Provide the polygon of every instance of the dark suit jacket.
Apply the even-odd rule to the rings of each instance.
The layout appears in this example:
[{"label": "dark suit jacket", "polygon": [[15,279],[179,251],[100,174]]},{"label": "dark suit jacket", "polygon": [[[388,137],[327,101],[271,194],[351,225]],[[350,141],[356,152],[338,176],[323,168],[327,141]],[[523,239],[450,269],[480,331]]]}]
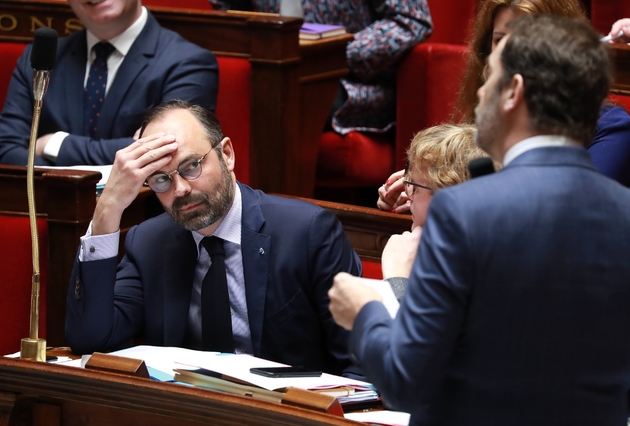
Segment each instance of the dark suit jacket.
[{"label": "dark suit jacket", "polygon": [[[56,165],[96,164],[112,164],[116,151],[129,145],[135,132],[141,125],[144,112],[166,100],[177,98],[201,105],[211,110],[215,109],[218,84],[218,65],[212,53],[185,40],[177,34],[161,27],[149,12],[147,23],[127,54],[119,69],[103,104],[97,133],[93,139],[83,135],[83,88],[87,59],[86,35],[84,29],[59,40],[56,66],[51,73],[49,89],[44,99],[38,136],[63,130],[71,134],[63,142]],[[32,69],[30,63],[31,46],[28,46],[18,61],[12,77],[3,111],[0,115],[0,164],[26,165],[31,122],[33,116]],[[51,165],[48,160],[39,157],[35,160],[37,165]]]},{"label": "dark suit jacket", "polygon": [[[255,356],[295,365],[303,365],[335,373],[352,372],[347,351],[347,332],[334,324],[328,309],[329,300],[327,294],[335,274],[342,271],[357,275],[361,273],[360,261],[345,235],[341,225],[333,214],[309,203],[267,195],[240,184],[243,205],[241,238],[246,297],[252,341]],[[125,244],[127,253],[116,271],[117,259],[76,263],[71,280],[67,302],[66,337],[73,350],[78,353],[109,350],[125,345],[135,336],[144,336],[147,344],[162,346],[184,346],[197,251],[192,235],[164,214],[131,229],[127,235]]]},{"label": "dark suit jacket", "polygon": [[412,413],[412,425],[492,426],[625,425],[628,417],[628,395],[630,380],[630,190],[597,173],[584,149],[565,147],[538,148],[522,154],[500,172],[437,192],[431,203],[418,254],[398,316],[393,323],[379,303],[372,302],[359,312],[349,344],[368,380],[373,382],[392,406]]}]

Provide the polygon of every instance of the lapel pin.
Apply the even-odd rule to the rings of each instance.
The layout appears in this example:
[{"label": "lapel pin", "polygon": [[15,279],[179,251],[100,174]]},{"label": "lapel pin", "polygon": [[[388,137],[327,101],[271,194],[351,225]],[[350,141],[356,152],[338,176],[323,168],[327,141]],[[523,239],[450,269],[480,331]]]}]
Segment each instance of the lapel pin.
[{"label": "lapel pin", "polygon": [[259,248],[259,253],[260,255],[264,255],[265,252],[263,248],[261,248],[263,247]]}]

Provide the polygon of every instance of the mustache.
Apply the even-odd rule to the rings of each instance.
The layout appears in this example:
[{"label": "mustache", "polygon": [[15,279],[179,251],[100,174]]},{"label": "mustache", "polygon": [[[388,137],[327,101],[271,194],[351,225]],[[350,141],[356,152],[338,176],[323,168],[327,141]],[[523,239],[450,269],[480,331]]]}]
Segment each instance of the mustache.
[{"label": "mustache", "polygon": [[172,208],[174,210],[179,210],[183,207],[187,205],[192,203],[196,203],[205,201],[209,201],[209,197],[204,193],[199,193],[195,194],[189,194],[185,196],[177,198],[173,201]]}]

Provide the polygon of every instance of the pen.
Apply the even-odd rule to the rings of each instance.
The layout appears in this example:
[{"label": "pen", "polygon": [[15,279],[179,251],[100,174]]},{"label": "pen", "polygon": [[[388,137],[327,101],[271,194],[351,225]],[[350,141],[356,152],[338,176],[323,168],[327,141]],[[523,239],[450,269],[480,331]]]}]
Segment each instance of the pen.
[{"label": "pen", "polygon": [[614,40],[620,37],[624,34],[622,30],[620,30],[614,37],[610,35],[605,36],[600,39],[601,42],[609,42]]}]

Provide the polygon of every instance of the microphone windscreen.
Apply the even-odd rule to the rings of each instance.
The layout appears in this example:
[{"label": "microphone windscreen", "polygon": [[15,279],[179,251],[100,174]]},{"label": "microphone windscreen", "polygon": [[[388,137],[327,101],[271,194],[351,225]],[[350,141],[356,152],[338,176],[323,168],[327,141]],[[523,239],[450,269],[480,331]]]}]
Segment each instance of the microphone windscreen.
[{"label": "microphone windscreen", "polygon": [[37,28],[34,34],[33,44],[30,58],[32,69],[39,71],[49,71],[53,69],[56,63],[57,47],[57,43],[58,35],[56,30],[47,27]]},{"label": "microphone windscreen", "polygon": [[472,178],[480,177],[481,176],[491,174],[495,172],[493,161],[490,157],[483,157],[472,160],[468,165],[469,170]]}]

